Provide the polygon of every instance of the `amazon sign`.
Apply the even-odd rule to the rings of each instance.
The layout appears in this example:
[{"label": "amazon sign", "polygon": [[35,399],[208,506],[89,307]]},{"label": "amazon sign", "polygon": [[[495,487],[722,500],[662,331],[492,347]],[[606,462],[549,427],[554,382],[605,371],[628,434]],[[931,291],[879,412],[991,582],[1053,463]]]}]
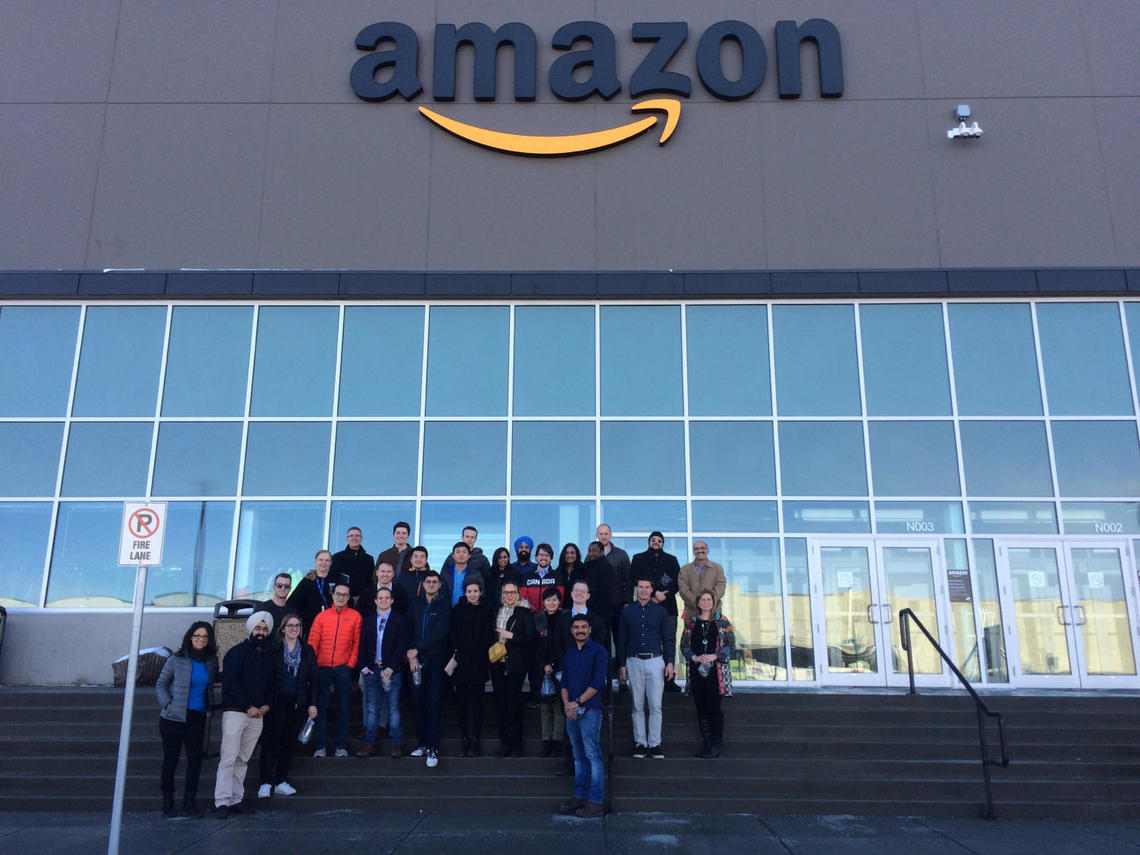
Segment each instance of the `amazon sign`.
[{"label": "amazon sign", "polygon": [[[523,102],[535,101],[538,75],[537,35],[528,25],[512,21],[493,31],[487,24],[475,22],[462,25],[438,24],[434,36],[432,98],[437,102],[452,102],[455,97],[458,56],[464,45],[473,48],[473,96],[478,103],[496,101],[496,67],[501,47],[512,47],[514,71],[513,100]],[[582,101],[595,96],[609,101],[623,89],[618,77],[616,36],[609,27],[594,21],[576,21],[560,27],[551,39],[551,48],[562,53],[550,65],[546,76],[553,95],[564,101]],[[767,48],[759,31],[739,19],[714,22],[698,38],[695,75],[708,93],[727,102],[749,98],[763,85],[767,70]],[[388,21],[371,24],[357,33],[356,48],[369,53],[353,64],[349,80],[356,97],[369,102],[385,101],[398,94],[408,102],[424,91],[419,70],[419,37],[407,24]],[[426,119],[469,142],[508,153],[543,156],[578,154],[611,146],[641,134],[659,122],[658,116],[647,116],[625,124],[586,133],[551,136],[526,135],[464,123],[421,105],[418,110]],[[795,99],[801,96],[801,47],[805,41],[814,45],[818,62],[821,98],[840,98],[843,93],[842,47],[838,29],[829,21],[815,17],[800,24],[787,20],[776,23],[774,37],[779,98]],[[645,22],[632,25],[632,41],[651,46],[629,80],[629,92],[634,99],[647,95],[691,96],[693,77],[671,65],[689,35],[687,22]],[[682,103],[678,97],[645,98],[630,107],[633,112],[664,112],[658,144],[664,145],[679,122]],[[726,46],[738,49],[739,66],[733,78],[726,72],[723,59]]]}]

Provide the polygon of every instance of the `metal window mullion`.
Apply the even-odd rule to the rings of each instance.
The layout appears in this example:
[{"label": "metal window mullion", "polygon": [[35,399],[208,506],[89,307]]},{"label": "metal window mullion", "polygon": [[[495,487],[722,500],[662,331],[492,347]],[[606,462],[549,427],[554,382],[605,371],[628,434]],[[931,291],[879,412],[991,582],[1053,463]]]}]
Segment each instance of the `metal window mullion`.
[{"label": "metal window mullion", "polygon": [[338,307],[338,325],[336,347],[334,359],[334,380],[332,406],[332,418],[330,424],[330,434],[324,515],[322,543],[330,543],[331,509],[335,467],[335,459],[339,422],[339,396],[343,351],[345,308],[343,304]]},{"label": "metal window mullion", "polygon": [[1055,458],[1049,400],[1044,371],[1043,358],[1037,318],[1036,302],[1030,301],[1031,318],[1040,394],[1044,421],[1046,429],[1046,436],[1049,464],[1053,489],[1053,503],[1058,525],[1059,533],[1063,528],[1063,519],[1060,507],[1060,489]]},{"label": "metal window mullion", "polygon": [[604,521],[602,515],[602,448],[601,423],[601,303],[594,303],[595,316],[594,321],[594,406],[595,436],[595,525],[601,525]]},{"label": "metal window mullion", "polygon": [[1127,318],[1127,313],[1125,309],[1125,301],[1121,300],[1117,302],[1120,318],[1126,363],[1133,409],[1133,420],[1136,424],[1138,432],[1140,430],[1140,400],[1138,400],[1135,359],[1132,351]]},{"label": "metal window mullion", "polygon": [[416,542],[423,542],[420,533],[421,528],[423,493],[423,471],[425,455],[426,411],[430,322],[431,306],[423,304],[423,323],[420,392],[419,429],[416,495],[413,522]]},{"label": "metal window mullion", "polygon": [[156,463],[161,411],[164,397],[167,364],[172,326],[173,306],[168,303],[166,310],[164,337],[160,360],[160,369],[157,393],[153,418],[152,440],[146,481],[145,496],[148,500],[152,495],[154,475],[154,471]]},{"label": "metal window mullion", "polygon": [[773,433],[773,447],[775,482],[774,486],[776,499],[777,519],[777,530],[779,534],[784,534],[784,521],[782,495],[782,468],[781,464],[776,381],[773,304],[765,303],[767,327],[771,421]]},{"label": "metal window mullion", "polygon": [[687,547],[691,556],[692,540],[692,488],[690,424],[689,419],[689,394],[687,348],[687,310],[685,305],[680,305],[680,331],[683,433],[685,497],[685,512],[686,528],[689,533],[687,539]]},{"label": "metal window mullion", "polygon": [[256,356],[256,347],[260,316],[260,305],[253,304],[252,313],[249,352],[247,367],[247,380],[244,404],[237,484],[237,491],[234,504],[234,519],[232,528],[227,589],[227,596],[232,598],[236,573],[237,549],[241,519],[241,510],[243,506],[244,482],[244,468],[246,459]]},{"label": "metal window mullion", "polygon": [[957,459],[960,495],[959,500],[963,506],[963,521],[965,536],[969,537],[973,531],[966,499],[965,468],[961,434],[961,425],[958,408],[955,371],[949,314],[949,303],[943,301],[942,306],[944,337],[950,395],[951,411]]},{"label": "metal window mullion", "polygon": [[862,350],[860,304],[852,304],[856,352],[856,363],[862,419],[861,420],[864,444],[864,459],[870,530],[872,538],[877,534],[877,520],[874,511],[874,494],[869,436],[869,420],[867,412],[866,390]]},{"label": "metal window mullion", "polygon": [[514,418],[514,372],[516,305],[512,303],[508,308],[508,345],[507,356],[508,360],[507,371],[508,372],[506,437],[505,510],[505,534],[508,543],[510,542],[513,495],[513,440]]}]

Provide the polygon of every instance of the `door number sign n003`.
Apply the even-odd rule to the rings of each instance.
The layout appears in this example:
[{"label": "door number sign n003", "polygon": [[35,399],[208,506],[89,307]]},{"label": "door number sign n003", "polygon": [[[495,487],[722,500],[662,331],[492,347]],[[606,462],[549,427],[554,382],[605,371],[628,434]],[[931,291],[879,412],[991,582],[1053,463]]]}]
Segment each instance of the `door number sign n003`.
[{"label": "door number sign n003", "polygon": [[125,502],[120,540],[119,564],[125,566],[156,566],[160,564],[165,530],[167,506],[166,502]]}]

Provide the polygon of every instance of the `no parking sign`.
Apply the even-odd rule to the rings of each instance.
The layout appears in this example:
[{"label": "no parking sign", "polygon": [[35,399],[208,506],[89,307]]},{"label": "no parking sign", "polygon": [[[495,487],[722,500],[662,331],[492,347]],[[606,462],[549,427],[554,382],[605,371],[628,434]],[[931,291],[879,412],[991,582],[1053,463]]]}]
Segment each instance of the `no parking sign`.
[{"label": "no parking sign", "polygon": [[125,502],[123,520],[120,539],[119,565],[130,566],[160,566],[166,521],[167,502]]}]

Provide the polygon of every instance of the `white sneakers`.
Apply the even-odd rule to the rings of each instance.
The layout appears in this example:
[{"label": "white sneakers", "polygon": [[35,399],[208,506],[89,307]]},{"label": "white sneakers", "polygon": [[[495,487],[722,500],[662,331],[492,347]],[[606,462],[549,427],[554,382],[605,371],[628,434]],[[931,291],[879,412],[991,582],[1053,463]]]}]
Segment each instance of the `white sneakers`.
[{"label": "white sneakers", "polygon": [[435,768],[438,764],[437,751],[430,749],[427,752],[426,766],[429,768]]},{"label": "white sneakers", "polygon": [[261,784],[258,790],[257,797],[260,799],[270,798],[272,792],[272,788],[270,784]]},{"label": "white sneakers", "polygon": [[275,787],[274,790],[275,794],[286,796],[296,794],[297,791],[287,782],[282,782]]},{"label": "white sneakers", "polygon": [[428,749],[423,746],[419,746],[414,750],[410,752],[410,756],[415,757],[419,757],[424,756],[428,753]]},{"label": "white sneakers", "polygon": [[339,758],[343,758],[348,757],[348,753],[346,748],[337,748],[335,752],[335,757]]},{"label": "white sneakers", "polygon": [[314,751],[313,756],[315,758],[324,758],[327,756],[325,748],[319,748]]}]

